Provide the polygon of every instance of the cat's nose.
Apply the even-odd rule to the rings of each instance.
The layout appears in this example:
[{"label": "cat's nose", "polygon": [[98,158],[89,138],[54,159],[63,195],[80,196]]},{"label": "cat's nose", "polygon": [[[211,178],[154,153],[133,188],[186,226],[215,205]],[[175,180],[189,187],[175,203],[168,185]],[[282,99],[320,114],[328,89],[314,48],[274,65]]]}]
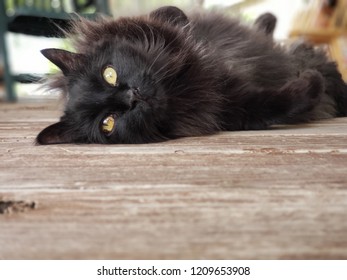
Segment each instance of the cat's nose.
[{"label": "cat's nose", "polygon": [[129,89],[126,93],[127,103],[130,109],[133,109],[136,105],[138,101],[138,89],[136,88],[133,88]]}]

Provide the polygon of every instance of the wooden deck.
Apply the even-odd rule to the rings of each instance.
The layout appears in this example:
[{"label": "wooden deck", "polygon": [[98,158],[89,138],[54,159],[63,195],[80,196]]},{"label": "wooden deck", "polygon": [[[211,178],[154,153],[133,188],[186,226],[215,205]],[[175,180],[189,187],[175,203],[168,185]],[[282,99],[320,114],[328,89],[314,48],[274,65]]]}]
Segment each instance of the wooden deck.
[{"label": "wooden deck", "polygon": [[213,136],[181,139],[164,143],[147,145],[72,145],[38,146],[33,145],[36,134],[47,125],[57,120],[60,111],[54,103],[28,103],[10,104],[0,103],[0,259],[347,259],[347,117],[313,124],[280,128],[264,131],[254,131],[223,133]]}]

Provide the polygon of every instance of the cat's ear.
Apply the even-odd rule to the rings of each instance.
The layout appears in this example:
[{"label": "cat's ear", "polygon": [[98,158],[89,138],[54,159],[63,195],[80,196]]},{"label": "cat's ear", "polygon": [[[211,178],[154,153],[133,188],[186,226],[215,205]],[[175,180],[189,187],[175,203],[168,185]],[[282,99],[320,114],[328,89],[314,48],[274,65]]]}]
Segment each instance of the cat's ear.
[{"label": "cat's ear", "polygon": [[184,26],[188,24],[189,23],[189,19],[188,18],[183,11],[176,7],[172,6],[165,6],[155,10],[150,13],[150,17],[154,19],[156,19],[160,21],[169,23],[176,26]]},{"label": "cat's ear", "polygon": [[269,13],[266,13],[262,14],[255,20],[254,25],[258,30],[263,32],[267,35],[271,37],[272,37],[276,26],[277,20],[277,19],[273,14]]},{"label": "cat's ear", "polygon": [[82,64],[84,59],[84,55],[70,52],[65,50],[50,48],[52,49],[45,49],[41,50],[41,53],[49,60],[59,68],[60,68],[65,76],[69,74],[71,71],[75,70],[78,66]]},{"label": "cat's ear", "polygon": [[36,139],[36,143],[39,145],[60,144],[67,143],[71,143],[72,141],[71,134],[68,133],[68,130],[66,125],[64,122],[60,121],[47,127],[41,131],[38,135]]}]

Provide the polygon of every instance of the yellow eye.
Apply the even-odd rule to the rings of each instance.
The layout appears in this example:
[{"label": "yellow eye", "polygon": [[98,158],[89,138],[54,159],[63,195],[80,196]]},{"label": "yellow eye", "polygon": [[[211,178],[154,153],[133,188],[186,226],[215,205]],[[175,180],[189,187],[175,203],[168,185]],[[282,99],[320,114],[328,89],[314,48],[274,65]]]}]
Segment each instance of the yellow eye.
[{"label": "yellow eye", "polygon": [[107,66],[104,70],[103,73],[103,77],[105,81],[109,84],[114,87],[117,85],[117,73],[115,69],[111,66]]},{"label": "yellow eye", "polygon": [[115,120],[113,116],[111,115],[109,116],[103,120],[102,125],[102,131],[106,134],[110,134],[113,130],[115,126]]}]

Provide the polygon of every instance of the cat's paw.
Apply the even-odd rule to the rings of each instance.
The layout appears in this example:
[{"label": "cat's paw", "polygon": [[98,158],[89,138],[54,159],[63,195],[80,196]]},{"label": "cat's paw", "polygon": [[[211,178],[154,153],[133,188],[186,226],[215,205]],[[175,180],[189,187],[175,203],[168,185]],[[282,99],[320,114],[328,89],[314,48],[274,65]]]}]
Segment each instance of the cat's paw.
[{"label": "cat's paw", "polygon": [[254,25],[256,28],[258,30],[265,33],[267,35],[272,36],[276,26],[277,20],[277,19],[273,14],[269,13],[264,13],[257,18],[254,24]]},{"label": "cat's paw", "polygon": [[291,53],[295,55],[300,55],[300,54],[304,55],[313,54],[314,52],[314,46],[309,42],[303,39],[300,39],[296,41],[289,45],[289,53]]},{"label": "cat's paw", "polygon": [[322,76],[318,71],[312,70],[306,70],[299,75],[299,77],[287,83],[282,89],[282,94],[286,96],[290,102],[290,107],[288,111],[289,115],[297,115],[312,110],[320,101],[323,93],[325,89],[324,80]]},{"label": "cat's paw", "polygon": [[315,70],[305,70],[305,71],[301,73],[298,79],[297,83],[301,86],[302,86],[303,92],[305,94],[309,97],[313,99],[319,98],[325,90],[325,86],[323,77],[320,72],[319,72]]}]

